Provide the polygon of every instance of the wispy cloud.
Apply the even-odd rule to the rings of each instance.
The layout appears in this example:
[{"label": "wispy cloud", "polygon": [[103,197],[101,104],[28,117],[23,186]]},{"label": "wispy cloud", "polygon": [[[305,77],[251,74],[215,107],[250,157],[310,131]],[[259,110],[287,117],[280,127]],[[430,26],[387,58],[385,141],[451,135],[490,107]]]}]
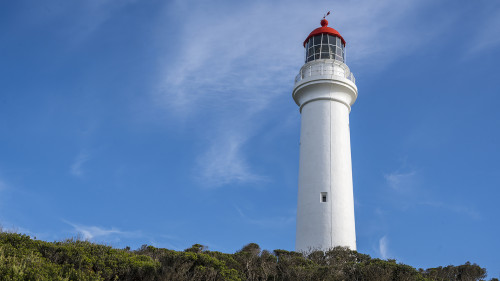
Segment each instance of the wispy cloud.
[{"label": "wispy cloud", "polygon": [[[166,55],[164,64],[158,78],[156,90],[152,96],[152,105],[190,127],[203,115],[205,127],[197,130],[204,139],[208,134],[213,141],[208,142],[202,155],[196,160],[197,168],[201,168],[201,178],[211,185],[218,186],[233,183],[261,180],[264,176],[256,174],[249,162],[244,147],[249,136],[257,134],[263,127],[254,121],[258,116],[274,113],[272,105],[279,99],[289,99],[295,77],[303,63],[303,49],[301,42],[313,28],[317,27],[323,11],[329,10],[332,4],[328,1],[320,1],[315,5],[306,5],[301,1],[255,1],[217,7],[193,1],[178,1],[169,3],[167,12],[178,18],[176,29],[175,48],[167,52],[175,52],[175,56]],[[377,70],[425,43],[414,35],[425,23],[414,24],[409,16],[429,1],[409,1],[385,0],[379,1],[359,0],[337,3],[330,24],[339,29],[348,41],[348,64],[361,65],[377,65]],[[439,32],[440,28],[433,23],[432,28],[427,29],[426,37]],[[227,136],[218,137],[217,132],[232,132]],[[164,30],[160,30],[159,38],[164,38]],[[169,36],[167,47],[173,45]],[[192,28],[197,25],[203,28]]]},{"label": "wispy cloud", "polygon": [[398,171],[384,175],[387,185],[393,190],[399,193],[392,195],[397,203],[405,208],[418,206],[421,207],[425,206],[429,207],[438,208],[454,213],[467,216],[473,219],[480,219],[481,217],[480,213],[472,207],[461,204],[457,204],[441,201],[443,200],[435,200],[428,190],[425,190],[425,182],[417,172],[415,169],[408,172],[400,172]]},{"label": "wispy cloud", "polygon": [[265,176],[258,175],[253,172],[248,164],[242,151],[243,146],[245,145],[246,139],[242,138],[242,134],[236,134],[234,135],[226,135],[225,137],[217,138],[211,145],[210,149],[203,154],[198,160],[196,172],[197,170],[199,180],[204,183],[204,185],[213,187],[225,185],[232,183],[240,184],[242,183],[257,182],[266,180]]},{"label": "wispy cloud", "polygon": [[82,235],[84,239],[89,240],[91,240],[98,237],[106,237],[112,235],[130,235],[134,233],[122,231],[116,228],[105,228],[97,226],[87,226],[78,224],[63,220],[66,223],[72,226],[77,233]]},{"label": "wispy cloud", "polygon": [[466,55],[474,55],[486,50],[495,48],[500,45],[500,7],[495,3],[489,3],[487,5],[489,9],[488,13],[483,13],[481,18],[474,22],[476,27],[473,34],[471,34],[473,38],[471,41],[474,44],[468,44],[469,49]]},{"label": "wispy cloud", "polygon": [[460,215],[465,215],[473,219],[477,220],[481,219],[481,215],[480,214],[475,208],[468,206],[460,204],[450,204],[438,201],[427,201],[419,203],[422,204],[420,205],[426,206],[443,209]]},{"label": "wispy cloud", "polygon": [[[303,52],[301,42],[313,28],[319,26],[320,11],[327,10],[332,4],[327,1],[320,1],[315,5],[304,5],[302,1],[284,1],[262,2],[245,2],[235,6],[229,5],[224,9],[208,7],[204,5],[172,3],[170,8],[178,10],[180,14],[187,14],[197,22],[203,23],[203,32],[198,28],[193,28],[193,21],[185,21],[184,25],[179,26],[180,36],[175,42],[182,48],[176,48],[174,62],[170,56],[161,76],[155,101],[168,108],[170,112],[185,114],[193,114],[200,105],[208,103],[213,106],[225,105],[229,102],[237,100],[264,108],[267,102],[275,97],[276,93],[291,89],[293,78],[302,64]],[[413,13],[430,2],[426,1],[409,1],[385,0],[379,1],[360,0],[336,3],[336,9],[331,18],[332,25],[342,31],[349,43],[349,60],[358,65],[376,64],[377,68],[413,51],[425,42],[415,35],[426,24],[433,25],[428,29],[425,36],[430,37],[442,31],[435,23],[420,23],[416,25],[411,21]]]},{"label": "wispy cloud", "polygon": [[389,242],[387,236],[383,236],[383,237],[379,239],[379,253],[382,259],[388,259],[389,257],[389,248],[388,250]]},{"label": "wispy cloud", "polygon": [[[294,72],[299,71],[290,66],[298,64],[291,57],[297,57],[300,62],[301,54],[300,47],[294,56],[292,48],[284,48],[270,42],[270,38],[276,41],[288,41],[285,34],[279,33],[269,34],[265,32],[274,22],[268,13],[267,8],[259,4],[241,4],[245,6],[229,10],[215,10],[207,13],[206,9],[196,9],[197,5],[189,6],[189,15],[198,22],[203,22],[203,33],[197,28],[192,28],[192,23],[186,22],[186,25],[179,27],[182,32],[177,44],[183,47],[176,50],[177,55],[175,61],[168,61],[165,66],[156,97],[155,101],[177,114],[195,114],[199,107],[209,106],[211,110],[215,109],[232,112],[235,106],[227,107],[228,104],[238,104],[251,105],[250,110],[257,111],[263,108],[282,89],[290,87]],[[174,9],[183,9],[177,5]],[[286,75],[286,71],[293,72]]]},{"label": "wispy cloud", "polygon": [[[48,22],[52,22],[56,20],[61,20],[68,23],[64,30],[72,35],[68,38],[73,44],[73,46],[77,46],[83,41],[87,39],[112,17],[117,14],[116,11],[125,7],[136,0],[113,1],[107,0],[92,1],[74,2],[60,2],[48,1],[41,3],[39,8],[27,9],[27,15],[34,23],[38,24]],[[66,20],[69,16],[71,20]]]},{"label": "wispy cloud", "polygon": [[415,187],[416,184],[418,180],[416,171],[404,172],[405,173],[400,172],[396,171],[398,172],[388,173],[390,174],[385,174],[384,177],[387,183],[392,189],[400,191],[404,190],[408,190],[414,187]]},{"label": "wispy cloud", "polygon": [[10,225],[10,227],[6,227],[2,224],[0,224],[0,231],[10,233],[17,233],[24,234],[33,235],[34,233],[28,230],[28,229],[13,225],[7,224],[4,225]]},{"label": "wispy cloud", "polygon": [[80,152],[72,164],[70,168],[70,173],[74,176],[78,177],[82,177],[84,174],[83,166],[89,159],[89,154],[85,152]]},{"label": "wispy cloud", "polygon": [[[449,23],[442,20],[434,21],[430,18],[425,22],[414,22],[414,15],[427,8],[433,1],[407,1],[387,0],[377,1],[361,0],[359,1],[347,1],[336,4],[337,13],[333,15],[334,25],[342,29],[344,36],[348,38],[347,63],[352,63],[356,66],[361,66],[365,69],[373,70],[373,67],[384,68],[394,61],[417,50],[426,42],[444,32]],[[425,40],[414,34],[421,34],[422,27],[430,32],[425,34]]]}]

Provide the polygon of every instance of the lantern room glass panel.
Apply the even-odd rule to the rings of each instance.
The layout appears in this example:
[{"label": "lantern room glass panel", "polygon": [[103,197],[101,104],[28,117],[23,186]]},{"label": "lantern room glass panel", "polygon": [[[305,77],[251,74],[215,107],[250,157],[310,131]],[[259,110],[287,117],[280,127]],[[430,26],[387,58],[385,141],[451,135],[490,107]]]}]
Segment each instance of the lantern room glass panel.
[{"label": "lantern room glass panel", "polygon": [[306,52],[305,61],[308,62],[319,59],[330,59],[339,61],[344,62],[345,57],[344,50],[345,47],[340,38],[329,34],[320,34],[310,38],[306,44],[305,48]]}]

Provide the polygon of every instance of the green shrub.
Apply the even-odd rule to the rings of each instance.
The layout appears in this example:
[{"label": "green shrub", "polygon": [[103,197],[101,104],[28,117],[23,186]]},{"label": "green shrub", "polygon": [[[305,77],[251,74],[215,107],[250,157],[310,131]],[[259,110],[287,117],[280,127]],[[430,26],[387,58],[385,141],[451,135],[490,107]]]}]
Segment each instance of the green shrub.
[{"label": "green shrub", "polygon": [[176,251],[145,245],[134,251],[129,248],[117,249],[111,247],[77,239],[70,239],[58,242],[48,242],[31,239],[28,235],[0,232],[0,280],[76,280],[92,281],[97,280],[179,280],[227,280],[236,281],[245,280],[274,281],[297,280],[356,280],[377,281],[394,280],[415,281],[438,280],[483,280],[486,276],[486,270],[475,264],[467,263],[463,265],[441,267],[417,270],[411,266],[398,263],[394,260],[373,259],[369,256],[338,246],[328,251],[314,251],[307,254],[283,250],[276,250],[272,253],[251,242],[233,255],[214,251],[208,251],[206,247],[198,243],[183,251]]}]

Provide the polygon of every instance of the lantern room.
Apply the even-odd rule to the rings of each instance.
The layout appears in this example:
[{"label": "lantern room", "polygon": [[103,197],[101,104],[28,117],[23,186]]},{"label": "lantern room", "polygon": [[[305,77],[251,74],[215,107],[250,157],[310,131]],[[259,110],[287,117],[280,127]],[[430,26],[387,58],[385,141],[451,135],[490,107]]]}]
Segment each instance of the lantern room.
[{"label": "lantern room", "polygon": [[345,41],[342,37],[339,32],[332,28],[328,26],[328,21],[325,19],[321,19],[321,27],[316,29],[310,33],[304,42],[305,52],[305,63],[315,60],[322,59],[329,59],[336,60],[341,62],[345,62]]}]

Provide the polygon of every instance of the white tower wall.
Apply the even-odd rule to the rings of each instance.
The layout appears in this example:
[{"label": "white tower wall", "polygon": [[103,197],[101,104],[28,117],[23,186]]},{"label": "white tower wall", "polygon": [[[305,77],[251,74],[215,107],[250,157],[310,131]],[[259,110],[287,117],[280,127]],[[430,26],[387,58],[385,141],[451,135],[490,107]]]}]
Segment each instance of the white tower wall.
[{"label": "white tower wall", "polygon": [[357,96],[357,89],[354,83],[348,67],[343,63],[331,60],[315,60],[304,65],[296,81],[293,96],[301,111],[300,159],[299,170],[299,183],[297,217],[296,251],[308,251],[317,249],[326,250],[336,246],[346,246],[356,251],[356,244],[354,210],[349,121],[350,106],[354,103]]}]

